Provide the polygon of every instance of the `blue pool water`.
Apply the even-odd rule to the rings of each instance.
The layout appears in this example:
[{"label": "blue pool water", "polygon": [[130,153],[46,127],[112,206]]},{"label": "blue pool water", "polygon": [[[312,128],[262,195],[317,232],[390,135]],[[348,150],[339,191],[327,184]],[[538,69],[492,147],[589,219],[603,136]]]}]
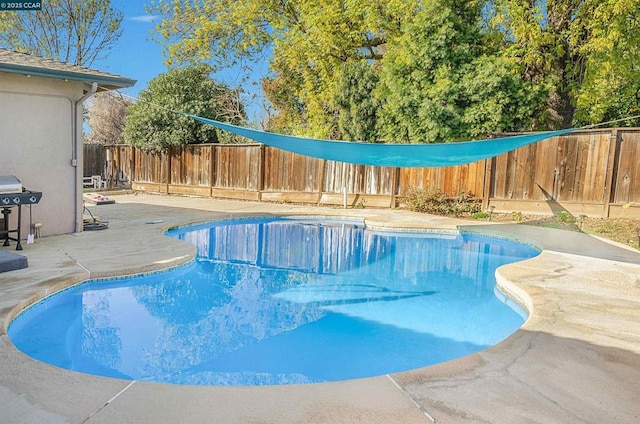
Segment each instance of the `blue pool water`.
[{"label": "blue pool water", "polygon": [[53,365],[90,374],[135,380],[200,385],[268,385],[324,382],[372,376],[417,368],[466,355],[500,342],[524,323],[524,314],[499,301],[494,292],[494,272],[498,266],[538,255],[533,248],[512,242],[478,236],[423,233],[399,233],[372,231],[354,222],[280,219],[262,219],[214,223],[172,231],[168,235],[197,245],[198,257],[192,264],[170,271],[139,277],[87,282],[63,291],[28,308],[11,323],[7,333],[17,348],[30,356]]}]

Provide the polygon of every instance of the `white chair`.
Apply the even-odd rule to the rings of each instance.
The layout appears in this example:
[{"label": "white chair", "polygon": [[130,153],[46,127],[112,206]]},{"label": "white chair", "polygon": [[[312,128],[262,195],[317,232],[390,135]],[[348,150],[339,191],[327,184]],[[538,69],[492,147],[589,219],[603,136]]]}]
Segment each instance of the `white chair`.
[{"label": "white chair", "polygon": [[91,177],[83,177],[83,188],[89,188],[94,187],[93,178]]},{"label": "white chair", "polygon": [[107,181],[102,179],[103,178],[99,175],[94,175],[90,177],[94,188],[97,189],[103,188],[107,188]]}]

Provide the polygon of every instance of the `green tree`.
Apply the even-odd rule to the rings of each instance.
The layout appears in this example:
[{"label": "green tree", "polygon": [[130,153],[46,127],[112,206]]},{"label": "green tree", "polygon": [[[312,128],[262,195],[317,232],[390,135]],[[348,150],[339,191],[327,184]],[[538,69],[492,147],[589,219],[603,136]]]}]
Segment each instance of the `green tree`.
[{"label": "green tree", "polygon": [[584,0],[535,0],[531,1],[513,0],[496,0],[496,19],[497,27],[503,29],[506,38],[510,44],[506,52],[508,56],[522,64],[524,77],[536,83],[549,84],[554,87],[547,98],[548,112],[541,125],[554,128],[565,128],[571,126],[576,107],[570,95],[580,84],[583,73],[584,59],[576,47],[583,43],[584,35],[581,30],[581,20],[577,18]]},{"label": "green tree", "polygon": [[148,151],[157,152],[165,151],[172,146],[181,146],[187,144],[226,142],[235,141],[228,133],[218,133],[214,127],[201,123],[176,112],[181,112],[235,124],[241,124],[246,121],[246,115],[237,90],[232,90],[210,78],[212,71],[211,67],[203,65],[193,67],[175,68],[151,80],[147,88],[141,91],[138,101],[130,107],[125,127],[124,136],[125,142]]},{"label": "green tree", "polygon": [[474,59],[468,67],[468,71],[460,75],[460,96],[462,100],[458,105],[462,124],[462,130],[458,136],[462,138],[485,138],[488,134],[498,132],[508,132],[529,131],[540,129],[539,124],[540,117],[546,113],[546,105],[545,101],[553,87],[547,84],[536,84],[522,79],[520,68],[508,59],[497,52],[491,55],[483,55]]},{"label": "green tree", "polygon": [[[488,132],[561,128],[634,114],[638,103],[638,68],[634,61],[639,51],[638,11],[640,4],[637,0],[349,0],[297,0],[275,2],[271,0],[194,0],[159,0],[150,10],[163,16],[158,29],[172,63],[211,61],[215,70],[245,64],[249,71],[253,63],[269,59],[270,75],[261,83],[265,94],[275,110],[265,128],[288,133],[332,139],[339,138],[417,142],[481,137]],[[368,96],[363,86],[375,87]]]},{"label": "green tree", "polygon": [[42,2],[42,10],[36,11],[0,12],[0,44],[18,51],[37,55],[55,60],[82,66],[90,66],[97,60],[104,59],[113,46],[115,46],[122,33],[121,25],[123,17],[122,12],[112,8],[110,0],[48,0]]},{"label": "green tree", "polygon": [[[637,61],[640,56],[640,2],[629,0],[601,0],[590,2],[591,9],[580,16],[584,26],[584,31],[590,36],[579,49],[582,55],[587,58],[584,69],[584,78],[580,87],[576,91],[576,117],[574,125],[591,124],[633,116],[640,114],[640,68]],[[623,125],[635,126],[640,125],[640,119],[624,121]]]},{"label": "green tree", "polygon": [[402,36],[390,43],[386,54],[381,63],[381,83],[377,90],[378,97],[383,101],[379,127],[384,140],[399,142],[438,142],[482,136],[493,131],[528,129],[534,116],[538,113],[542,89],[522,80],[514,63],[499,56],[492,33],[487,31],[481,3],[462,0],[427,0],[413,20],[405,25]]},{"label": "green tree", "polygon": [[269,0],[240,0],[233,2],[222,0],[201,0],[190,2],[168,0],[158,2],[149,10],[164,17],[158,29],[163,41],[169,44],[168,50],[170,62],[197,61],[211,61],[215,68],[225,67],[262,60],[266,51],[272,54],[270,65],[271,75],[263,84],[267,96],[280,110],[269,127],[303,135],[330,138],[339,136],[336,99],[337,89],[336,69],[340,69],[345,63],[363,60],[377,61],[384,55],[384,44],[399,34],[402,21],[413,14],[421,1],[389,0],[385,1],[299,0],[280,2]]},{"label": "green tree", "polygon": [[549,84],[554,87],[547,99],[548,111],[544,126],[554,128],[566,127],[624,117],[637,111],[638,94],[640,71],[635,63],[640,47],[640,3],[635,0],[495,0],[495,24],[503,33],[509,46],[504,53],[524,67],[523,75],[535,83]]},{"label": "green tree", "polygon": [[373,142],[378,141],[377,125],[380,102],[373,94],[379,80],[375,68],[362,59],[362,61],[345,64],[340,75],[336,97],[336,102],[339,114],[339,127],[344,139],[351,140]]}]

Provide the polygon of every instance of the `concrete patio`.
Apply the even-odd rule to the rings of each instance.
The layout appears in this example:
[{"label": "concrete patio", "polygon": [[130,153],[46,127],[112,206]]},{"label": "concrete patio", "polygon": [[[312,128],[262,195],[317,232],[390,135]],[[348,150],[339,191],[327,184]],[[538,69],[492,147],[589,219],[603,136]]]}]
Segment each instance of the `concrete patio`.
[{"label": "concrete patio", "polygon": [[[354,209],[350,210],[211,199],[128,194],[113,196],[117,203],[90,207],[93,213],[110,224],[107,230],[40,238],[20,252],[28,258],[29,268],[0,273],[0,423],[442,423],[640,423],[640,253],[584,234],[513,224],[489,224],[390,210]],[[528,308],[531,316],[521,329],[497,346],[459,359],[413,371],[372,378],[332,383],[267,387],[204,387],[168,385],[97,377],[64,370],[34,360],[17,351],[6,335],[6,328],[13,316],[23,307],[52,292],[87,279],[146,272],[184,264],[195,256],[195,246],[162,235],[171,226],[235,217],[274,215],[323,216],[351,216],[365,219],[366,225],[387,228],[442,228],[504,235],[543,246],[543,253],[532,259],[500,268],[497,277],[499,287]]]}]

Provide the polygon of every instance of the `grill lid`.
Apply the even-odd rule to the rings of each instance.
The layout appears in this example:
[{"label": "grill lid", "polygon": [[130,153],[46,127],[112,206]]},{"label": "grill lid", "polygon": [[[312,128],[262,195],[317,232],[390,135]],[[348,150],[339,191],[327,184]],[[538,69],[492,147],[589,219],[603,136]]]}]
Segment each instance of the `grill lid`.
[{"label": "grill lid", "polygon": [[14,176],[0,176],[0,194],[4,194],[21,193],[23,189],[22,185],[19,179]]}]

